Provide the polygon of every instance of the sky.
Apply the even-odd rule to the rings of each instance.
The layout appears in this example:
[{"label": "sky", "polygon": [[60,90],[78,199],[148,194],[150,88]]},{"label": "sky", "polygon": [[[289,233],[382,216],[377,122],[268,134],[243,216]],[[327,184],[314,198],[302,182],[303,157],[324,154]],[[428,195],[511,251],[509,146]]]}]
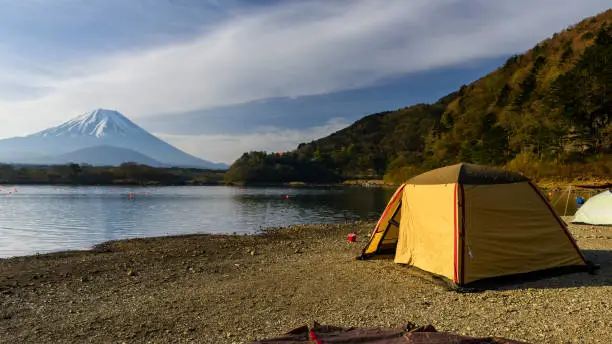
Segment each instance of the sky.
[{"label": "sky", "polygon": [[253,1],[241,0],[0,0],[0,138],[27,135],[61,123],[96,108],[116,109],[157,136],[190,153],[210,161],[231,163],[244,152],[254,150],[285,151],[343,128],[364,115],[432,101],[492,71],[513,54],[524,52],[540,41],[581,20],[610,8],[609,0],[334,0]]}]

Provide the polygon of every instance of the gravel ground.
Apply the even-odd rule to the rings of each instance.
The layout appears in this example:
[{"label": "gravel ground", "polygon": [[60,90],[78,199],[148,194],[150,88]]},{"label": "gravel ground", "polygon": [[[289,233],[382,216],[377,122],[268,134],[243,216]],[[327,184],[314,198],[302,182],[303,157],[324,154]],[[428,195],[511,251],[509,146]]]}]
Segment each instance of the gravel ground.
[{"label": "gravel ground", "polygon": [[[353,261],[374,224],[361,222],[343,225],[308,225],[269,230],[258,236],[202,235],[130,240],[107,243],[88,251],[67,252],[0,260],[0,343],[188,343],[239,343],[278,335],[312,321],[343,326],[401,326],[410,321],[419,325],[431,323],[439,330],[476,336],[498,336],[535,343],[609,343],[612,324],[612,227],[573,226],[569,227],[587,257],[602,266],[597,275],[578,273],[507,285],[479,293],[461,294],[450,290],[426,274],[385,260]],[[346,234],[352,230],[358,231],[359,244],[348,244]]]}]

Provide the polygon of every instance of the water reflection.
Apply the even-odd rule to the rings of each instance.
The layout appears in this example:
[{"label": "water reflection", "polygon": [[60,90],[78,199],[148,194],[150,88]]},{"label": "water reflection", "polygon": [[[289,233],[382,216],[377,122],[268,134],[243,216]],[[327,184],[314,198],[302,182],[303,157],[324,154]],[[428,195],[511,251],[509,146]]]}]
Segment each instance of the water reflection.
[{"label": "water reflection", "polygon": [[[149,188],[20,186],[0,186],[0,208],[2,212],[0,219],[0,257],[70,249],[82,249],[103,241],[127,238],[192,233],[252,233],[262,228],[302,223],[336,223],[358,219],[375,219],[380,213],[394,190],[353,188],[249,188],[227,187],[171,187]],[[15,188],[19,191],[9,195],[7,191]]]}]

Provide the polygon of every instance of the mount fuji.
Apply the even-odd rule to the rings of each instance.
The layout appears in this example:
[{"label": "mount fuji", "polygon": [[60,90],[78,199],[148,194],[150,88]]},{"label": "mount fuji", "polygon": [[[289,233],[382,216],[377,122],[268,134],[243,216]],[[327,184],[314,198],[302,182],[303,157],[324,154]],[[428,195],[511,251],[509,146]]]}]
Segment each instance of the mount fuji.
[{"label": "mount fuji", "polygon": [[186,153],[156,137],[137,125],[120,113],[114,110],[99,109],[83,114],[60,125],[31,135],[0,140],[0,162],[15,164],[62,164],[71,162],[95,165],[119,165],[125,162],[134,162],[159,167],[186,167],[216,169],[226,169],[228,165],[204,160]]}]

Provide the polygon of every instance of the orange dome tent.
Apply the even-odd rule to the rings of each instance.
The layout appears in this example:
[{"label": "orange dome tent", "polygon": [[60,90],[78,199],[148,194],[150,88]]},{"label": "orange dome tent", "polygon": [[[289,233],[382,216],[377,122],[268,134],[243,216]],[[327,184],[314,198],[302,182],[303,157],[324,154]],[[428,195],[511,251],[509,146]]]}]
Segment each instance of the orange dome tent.
[{"label": "orange dome tent", "polygon": [[388,204],[360,258],[364,260],[380,253],[394,253],[394,262],[410,265],[446,278],[461,286],[477,281],[490,278],[531,272],[553,268],[575,266],[588,267],[587,263],[565,225],[533,184],[521,174],[490,167],[462,163],[433,170],[414,177],[398,188]]}]

